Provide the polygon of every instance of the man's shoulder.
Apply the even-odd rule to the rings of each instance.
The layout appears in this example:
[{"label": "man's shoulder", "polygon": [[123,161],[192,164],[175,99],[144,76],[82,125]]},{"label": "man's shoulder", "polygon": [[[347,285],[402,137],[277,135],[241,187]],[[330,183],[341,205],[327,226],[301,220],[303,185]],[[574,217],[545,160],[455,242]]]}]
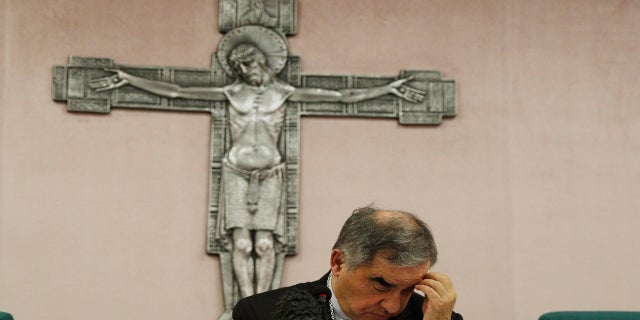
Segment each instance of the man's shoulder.
[{"label": "man's shoulder", "polygon": [[277,307],[283,298],[288,294],[300,292],[310,295],[313,288],[319,284],[322,284],[322,279],[317,281],[300,283],[292,286],[280,288],[257,294],[241,299],[236,305],[233,310],[233,320],[268,320],[273,319],[273,314],[277,311]]}]

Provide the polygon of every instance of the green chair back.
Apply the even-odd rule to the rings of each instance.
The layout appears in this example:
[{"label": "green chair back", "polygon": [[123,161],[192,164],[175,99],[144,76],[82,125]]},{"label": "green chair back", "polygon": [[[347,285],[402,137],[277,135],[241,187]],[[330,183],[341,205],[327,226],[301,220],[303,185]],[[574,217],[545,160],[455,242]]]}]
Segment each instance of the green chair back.
[{"label": "green chair back", "polygon": [[14,320],[14,319],[11,314],[0,311],[0,320]]},{"label": "green chair back", "polygon": [[640,320],[640,312],[622,311],[564,311],[560,312],[553,312],[547,313],[541,316],[538,320]]}]

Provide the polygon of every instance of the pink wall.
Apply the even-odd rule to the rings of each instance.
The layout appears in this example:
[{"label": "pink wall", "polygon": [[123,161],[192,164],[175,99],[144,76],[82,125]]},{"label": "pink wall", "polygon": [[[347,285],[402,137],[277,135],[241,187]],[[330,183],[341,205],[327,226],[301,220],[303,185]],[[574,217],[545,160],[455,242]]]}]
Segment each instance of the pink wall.
[{"label": "pink wall", "polygon": [[[393,75],[404,68],[441,70],[458,82],[459,115],[436,128],[402,127],[392,120],[306,118],[302,121],[300,254],[286,262],[284,285],[317,278],[328,269],[328,253],[340,225],[353,208],[370,203],[417,212],[433,226],[442,257],[435,269],[452,275],[460,295],[456,309],[471,319],[535,319],[543,312],[560,309],[639,309],[636,297],[640,294],[640,214],[640,117],[638,79],[640,72],[640,1],[555,1],[299,0],[299,34],[290,41],[292,53],[301,56],[304,73],[376,74]],[[202,114],[116,110],[106,116],[71,114],[50,99],[51,66],[65,64],[69,55],[108,57],[122,64],[164,65],[206,68],[218,41],[216,0],[159,1],[155,0],[5,0],[0,3],[0,273],[0,310],[10,311],[19,319],[212,319],[222,311],[218,259],[205,254],[209,115]]]}]

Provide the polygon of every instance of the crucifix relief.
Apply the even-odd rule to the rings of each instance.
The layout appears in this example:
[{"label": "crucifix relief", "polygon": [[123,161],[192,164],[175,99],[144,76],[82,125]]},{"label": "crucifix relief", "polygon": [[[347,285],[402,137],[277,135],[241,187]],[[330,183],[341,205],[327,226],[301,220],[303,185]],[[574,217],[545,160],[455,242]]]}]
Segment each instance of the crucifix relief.
[{"label": "crucifix relief", "polygon": [[239,298],[278,287],[281,280],[284,258],[297,252],[299,133],[300,117],[304,115],[357,117],[379,117],[398,118],[401,124],[440,124],[443,116],[454,116],[456,111],[455,86],[453,80],[445,80],[439,71],[401,71],[397,77],[371,77],[300,74],[300,58],[290,55],[286,37],[296,31],[296,0],[220,0],[219,27],[225,34],[212,57],[211,70],[119,65],[108,59],[99,58],[71,57],[68,65],[54,67],[53,100],[67,101],[68,111],[108,113],[112,107],[205,112],[212,114],[207,252],[220,256],[225,308],[221,319],[230,319],[230,312]]}]

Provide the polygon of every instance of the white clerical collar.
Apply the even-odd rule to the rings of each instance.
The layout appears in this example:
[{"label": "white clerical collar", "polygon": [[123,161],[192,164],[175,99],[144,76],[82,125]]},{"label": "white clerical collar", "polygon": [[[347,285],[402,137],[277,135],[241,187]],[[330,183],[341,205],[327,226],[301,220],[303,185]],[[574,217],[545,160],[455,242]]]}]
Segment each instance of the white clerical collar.
[{"label": "white clerical collar", "polygon": [[332,284],[332,274],[330,271],[327,281],[327,286],[331,291],[331,295],[330,302],[333,313],[330,317],[334,320],[350,320],[346,315],[341,309],[338,301],[333,289]]}]

